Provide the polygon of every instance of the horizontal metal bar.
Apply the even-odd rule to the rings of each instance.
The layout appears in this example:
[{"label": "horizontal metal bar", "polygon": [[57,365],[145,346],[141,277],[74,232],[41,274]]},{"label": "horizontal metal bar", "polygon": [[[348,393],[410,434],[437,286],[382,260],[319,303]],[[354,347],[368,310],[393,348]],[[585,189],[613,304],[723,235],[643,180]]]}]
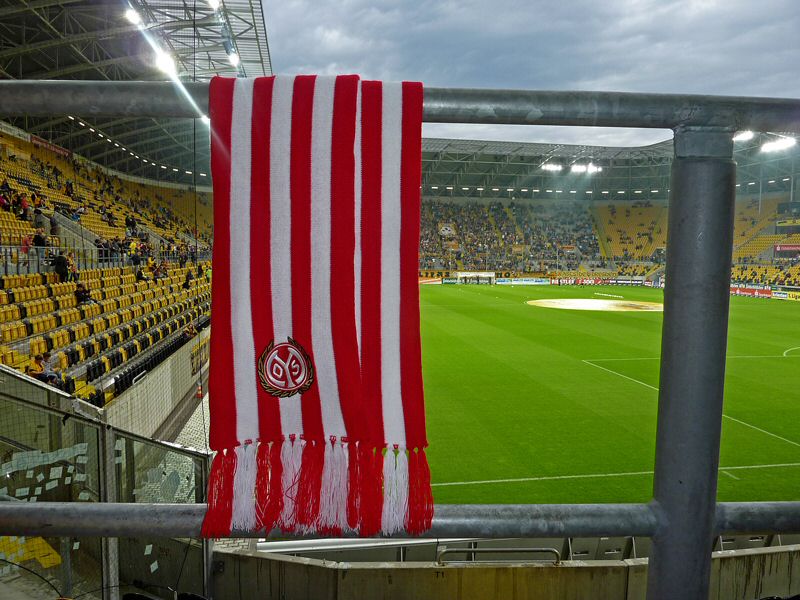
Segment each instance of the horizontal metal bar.
[{"label": "horizontal metal bar", "polygon": [[[544,504],[540,505],[437,505],[432,528],[424,537],[439,538],[464,537],[487,538],[617,536],[629,535],[651,537],[660,526],[658,508],[652,504]],[[177,504],[0,502],[0,535],[22,535],[102,537],[148,536],[153,537],[199,537],[201,525],[206,509],[206,504]],[[750,533],[800,533],[800,502],[768,502],[764,503],[723,503],[718,505],[715,531],[719,534]],[[231,537],[264,537],[263,532],[234,532]],[[270,537],[293,537],[275,531]]]},{"label": "horizontal metal bar", "polygon": [[[425,88],[424,121],[429,122],[665,128],[689,126],[800,132],[800,99],[667,94],[572,91],[542,91],[444,88]],[[197,117],[199,111],[205,114],[208,109],[208,82],[187,82],[183,84],[196,109],[172,82],[134,82],[48,80],[2,80],[0,84],[0,114],[7,116],[47,116],[65,114],[112,117]]]},{"label": "horizontal metal bar", "polygon": [[743,502],[739,503],[717,503],[715,526],[716,535],[727,534],[747,533],[756,534],[791,533],[800,533],[800,502]]},{"label": "horizontal metal bar", "polygon": [[[440,546],[436,554],[436,562],[439,564],[444,564],[443,557],[448,554],[466,554],[471,555],[472,560],[474,560],[474,555],[482,553],[505,553],[509,554],[514,553],[524,553],[537,554],[544,553],[553,554],[555,558],[554,564],[558,565],[561,561],[560,552],[554,548],[532,548],[512,547],[490,548],[455,548],[444,546]],[[461,563],[466,561],[449,561],[452,562],[457,562]]]}]

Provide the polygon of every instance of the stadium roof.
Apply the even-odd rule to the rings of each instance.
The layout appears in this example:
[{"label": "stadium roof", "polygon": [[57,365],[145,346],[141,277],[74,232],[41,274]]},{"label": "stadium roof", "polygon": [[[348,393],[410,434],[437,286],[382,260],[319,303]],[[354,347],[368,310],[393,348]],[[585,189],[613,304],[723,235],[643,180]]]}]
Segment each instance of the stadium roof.
[{"label": "stadium roof", "polygon": [[[645,196],[656,199],[666,199],[669,187],[670,171],[673,154],[673,141],[668,140],[644,147],[618,147],[424,138],[423,143],[422,187],[425,196],[484,197],[540,197],[558,193],[597,198],[603,195],[631,194],[628,198],[635,199]],[[797,174],[797,159],[800,155],[800,145],[789,151],[771,153],[761,152],[764,143],[777,139],[780,134],[758,133],[747,141],[735,143],[734,156],[738,165],[737,180],[744,183],[744,191],[753,191],[753,182],[762,181],[765,191],[789,191],[792,174]]]},{"label": "stadium roof", "polygon": [[[272,71],[261,0],[219,0],[218,9],[211,8],[216,2],[204,0],[0,0],[0,77],[20,79],[166,80],[171,77],[156,66],[156,52],[158,48],[174,60],[175,79],[179,81],[207,80],[216,74],[249,76],[270,75]],[[66,115],[55,115],[51,118],[11,119],[14,125],[108,167],[139,176],[188,182],[199,172],[208,172],[209,154],[208,129],[200,119],[104,118],[84,119],[78,114],[73,121]],[[139,25],[125,17],[130,8],[140,19]],[[239,57],[238,66],[232,66],[231,53]]]}]

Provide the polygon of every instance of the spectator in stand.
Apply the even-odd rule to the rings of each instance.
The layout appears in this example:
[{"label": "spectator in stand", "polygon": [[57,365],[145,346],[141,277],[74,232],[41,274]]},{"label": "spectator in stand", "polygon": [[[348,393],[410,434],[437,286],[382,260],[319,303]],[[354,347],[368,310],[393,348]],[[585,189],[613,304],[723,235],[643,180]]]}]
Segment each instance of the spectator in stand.
[{"label": "spectator in stand", "polygon": [[69,274],[69,281],[78,281],[79,277],[77,266],[73,252],[69,252],[67,256],[67,266]]},{"label": "spectator in stand", "polygon": [[188,291],[191,287],[191,283],[193,279],[193,277],[191,271],[187,271],[186,275],[185,280],[182,285],[183,289]]},{"label": "spectator in stand", "polygon": [[136,281],[137,283],[145,281],[149,281],[149,279],[141,268],[137,268],[136,273]]},{"label": "spectator in stand", "polygon": [[5,194],[10,194],[12,191],[7,178],[4,178],[2,185],[0,185],[0,192],[2,192]]},{"label": "spectator in stand", "polygon": [[54,268],[55,273],[59,276],[59,281],[62,283],[69,281],[69,275],[68,262],[67,257],[62,253],[64,252],[60,252],[55,258],[53,262]]},{"label": "spectator in stand", "polygon": [[43,228],[38,228],[35,233],[32,240],[33,246],[37,248],[45,248],[47,245],[47,238],[45,234]]},{"label": "spectator in stand", "polygon": [[22,194],[20,199],[19,208],[19,218],[24,221],[30,221],[30,204],[28,198],[26,194]]},{"label": "spectator in stand", "polygon": [[20,251],[24,256],[24,262],[27,264],[28,259],[31,247],[33,246],[33,237],[31,234],[27,234],[22,238],[21,243],[21,247]]},{"label": "spectator in stand", "polygon": [[205,277],[208,283],[210,284],[212,280],[212,269],[210,265],[206,269],[205,273]]},{"label": "spectator in stand", "polygon": [[50,373],[46,373],[46,364],[43,355],[39,354],[34,357],[34,361],[30,366],[30,371],[33,377],[45,383],[55,386],[59,379],[57,375],[51,371]]},{"label": "spectator in stand", "polygon": [[167,277],[167,271],[166,262],[162,260],[162,261],[153,271],[153,277],[155,280],[162,279]]},{"label": "spectator in stand", "polygon": [[7,212],[11,210],[11,202],[9,201],[7,193],[3,192],[5,193],[0,193],[0,208]]},{"label": "spectator in stand", "polygon": [[83,283],[78,283],[76,287],[75,294],[76,300],[78,304],[93,303],[97,302],[91,296],[91,292],[87,289],[85,287]]},{"label": "spectator in stand", "polygon": [[59,236],[59,226],[55,216],[55,210],[50,217],[50,235],[55,236]]}]

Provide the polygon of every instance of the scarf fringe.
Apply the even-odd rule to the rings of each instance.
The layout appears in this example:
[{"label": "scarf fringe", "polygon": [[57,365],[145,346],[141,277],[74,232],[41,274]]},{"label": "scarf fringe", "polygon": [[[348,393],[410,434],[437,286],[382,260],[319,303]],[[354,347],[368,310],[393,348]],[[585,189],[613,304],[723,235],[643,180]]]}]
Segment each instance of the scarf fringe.
[{"label": "scarf fringe", "polygon": [[234,475],[236,468],[236,454],[231,450],[218,452],[215,456],[210,469],[208,489],[208,509],[201,530],[202,538],[212,538],[225,537],[230,536],[233,505],[233,489]]},{"label": "scarf fringe", "polygon": [[213,460],[209,482],[209,507],[202,529],[202,537],[225,537],[233,531],[270,531],[276,527],[285,532],[336,536],[353,530],[363,537],[394,534],[403,531],[417,536],[430,528],[433,516],[433,499],[430,482],[430,472],[424,448],[408,449],[398,443],[386,447],[332,437],[327,441],[303,440],[293,435],[282,441],[251,443],[218,452]]}]

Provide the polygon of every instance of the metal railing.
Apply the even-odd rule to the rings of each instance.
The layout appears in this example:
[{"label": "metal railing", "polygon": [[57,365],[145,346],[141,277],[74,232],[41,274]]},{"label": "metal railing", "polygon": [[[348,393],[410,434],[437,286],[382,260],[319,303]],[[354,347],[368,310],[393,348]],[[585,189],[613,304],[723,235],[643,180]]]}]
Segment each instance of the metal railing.
[{"label": "metal railing", "polygon": [[[733,160],[732,132],[743,129],[800,132],[800,100],[784,99],[600,92],[564,92],[429,88],[425,90],[424,120],[428,122],[666,128],[674,130],[674,159],[672,165],[663,328],[653,501],[647,504],[599,505],[481,505],[437,506],[431,535],[443,537],[488,537],[640,535],[653,537],[648,583],[648,600],[705,600],[708,595],[713,535],[721,533],[800,532],[800,502],[716,504],[729,303],[729,285],[733,239],[736,165]],[[74,113],[90,116],[129,117],[197,117],[208,108],[208,82],[184,84],[193,104],[170,82],[0,81],[0,98],[6,116],[45,116]],[[66,534],[112,536],[137,534],[198,536],[204,512],[203,505],[15,505],[0,506],[0,528],[9,533],[36,533],[45,530]]]}]

